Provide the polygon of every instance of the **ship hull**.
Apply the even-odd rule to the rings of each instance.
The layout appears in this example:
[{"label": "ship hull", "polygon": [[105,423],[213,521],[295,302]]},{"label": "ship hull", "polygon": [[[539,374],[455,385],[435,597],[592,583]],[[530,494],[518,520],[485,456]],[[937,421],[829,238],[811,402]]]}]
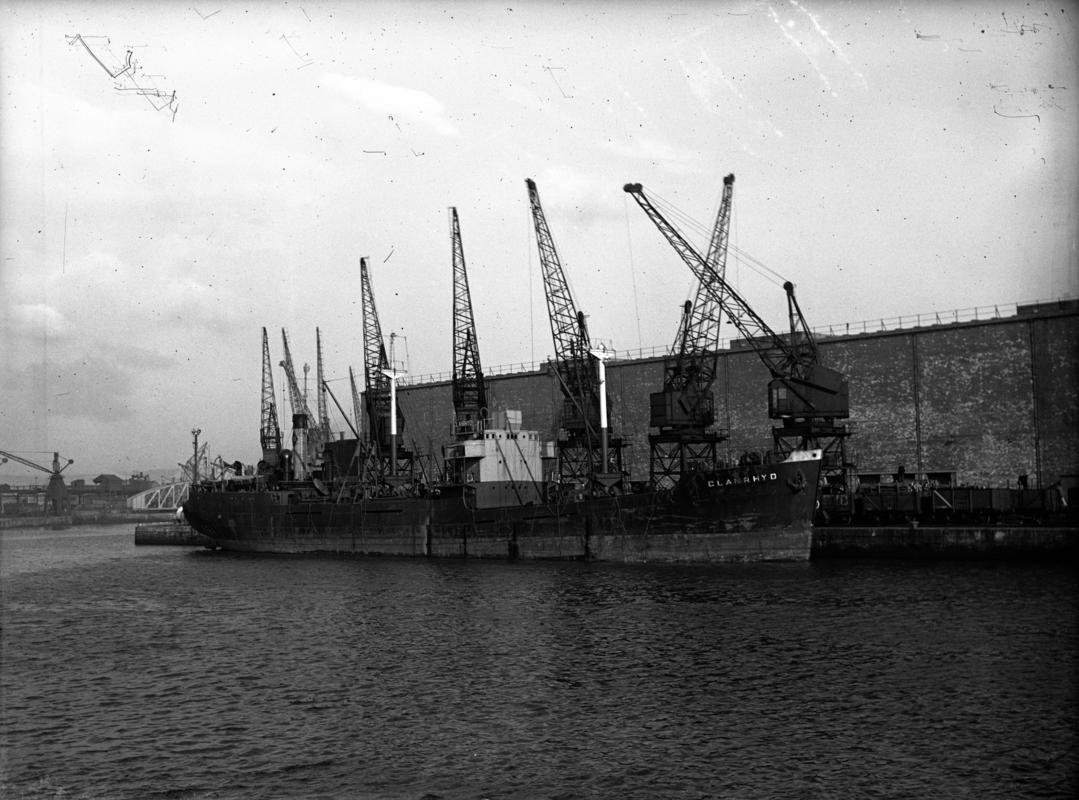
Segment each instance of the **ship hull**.
[{"label": "ship hull", "polygon": [[184,503],[184,516],[195,529],[210,538],[215,548],[264,553],[508,559],[579,559],[631,563],[669,562],[700,563],[808,559],[820,461],[813,460],[744,467],[692,475],[672,490],[595,496],[551,491],[535,503],[480,507],[467,486],[450,486],[422,497],[388,497],[338,503],[326,498],[308,498],[295,491],[227,491],[204,487]]}]

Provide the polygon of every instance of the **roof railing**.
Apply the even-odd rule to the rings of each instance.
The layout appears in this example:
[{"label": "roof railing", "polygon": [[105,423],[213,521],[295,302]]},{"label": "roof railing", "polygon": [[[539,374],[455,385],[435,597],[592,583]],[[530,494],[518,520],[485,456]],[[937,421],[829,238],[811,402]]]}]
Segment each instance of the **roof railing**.
[{"label": "roof railing", "polygon": [[[1032,301],[940,311],[818,326],[811,328],[813,334],[823,340],[865,334],[1007,318],[1018,316],[1018,308],[1058,305],[1063,308],[1073,301],[1059,299],[1050,301]],[[550,358],[541,361],[513,363],[484,368],[484,376],[493,376],[544,371]],[[613,351],[612,362],[666,357],[671,354],[669,345]],[[452,372],[444,372],[410,375],[399,380],[399,385],[406,386],[452,381]],[[742,339],[720,339],[719,352],[730,349],[731,343]]]}]

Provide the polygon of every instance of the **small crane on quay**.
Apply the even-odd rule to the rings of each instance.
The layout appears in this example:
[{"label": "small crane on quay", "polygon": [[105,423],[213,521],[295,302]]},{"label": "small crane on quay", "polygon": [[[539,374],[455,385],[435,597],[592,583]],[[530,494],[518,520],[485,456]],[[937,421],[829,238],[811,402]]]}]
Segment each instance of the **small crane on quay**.
[{"label": "small crane on quay", "polygon": [[11,452],[0,450],[0,464],[6,463],[9,459],[18,463],[46,473],[50,476],[48,484],[45,490],[46,508],[46,513],[58,515],[64,514],[67,510],[67,489],[61,473],[69,466],[74,463],[74,459],[68,459],[61,467],[61,459],[58,452],[53,452],[52,468],[47,467]]},{"label": "small crane on quay", "polygon": [[820,363],[818,348],[794,294],[794,284],[785,282],[790,330],[789,336],[778,335],[726,281],[709,261],[702,257],[658,210],[645,194],[641,183],[626,183],[624,189],[646,213],[751,346],[771,375],[768,385],[768,410],[770,419],[782,421],[772,429],[775,452],[782,459],[798,448],[821,448],[824,452],[824,474],[829,483],[847,491],[848,480],[845,441],[849,433],[841,421],[849,417],[849,386],[845,375]]}]

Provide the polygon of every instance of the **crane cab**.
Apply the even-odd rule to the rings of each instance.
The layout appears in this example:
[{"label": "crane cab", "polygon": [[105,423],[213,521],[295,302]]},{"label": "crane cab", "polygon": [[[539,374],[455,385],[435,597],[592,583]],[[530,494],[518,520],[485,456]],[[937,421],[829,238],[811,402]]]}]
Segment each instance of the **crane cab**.
[{"label": "crane cab", "polygon": [[801,376],[786,376],[774,378],[768,385],[769,416],[773,419],[805,418],[844,419],[849,417],[849,385],[845,376],[838,371],[819,365],[813,365]]}]

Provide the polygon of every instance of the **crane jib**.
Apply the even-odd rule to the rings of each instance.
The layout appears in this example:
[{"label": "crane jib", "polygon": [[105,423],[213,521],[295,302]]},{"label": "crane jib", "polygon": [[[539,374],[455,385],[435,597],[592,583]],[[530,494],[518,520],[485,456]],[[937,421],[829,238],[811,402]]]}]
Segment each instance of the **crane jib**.
[{"label": "crane jib", "polygon": [[849,393],[845,376],[819,364],[816,345],[794,296],[792,283],[786,281],[784,288],[787,294],[791,329],[789,337],[779,336],[687,241],[677,229],[658,211],[645,194],[641,183],[626,183],[624,188],[645,212],[712,296],[756,353],[774,378],[769,385],[769,411],[772,418],[795,417],[843,418],[849,417]]},{"label": "crane jib", "polygon": [[[645,195],[641,184],[625,184],[624,190],[632,196],[672,245],[702,284],[707,284],[708,291],[758,354],[773,374],[784,374],[783,360],[790,358],[797,362],[804,361],[784,339],[774,332],[756,312],[700,255],[681,234],[655,207]],[[781,353],[783,358],[777,358],[775,352]]]}]

